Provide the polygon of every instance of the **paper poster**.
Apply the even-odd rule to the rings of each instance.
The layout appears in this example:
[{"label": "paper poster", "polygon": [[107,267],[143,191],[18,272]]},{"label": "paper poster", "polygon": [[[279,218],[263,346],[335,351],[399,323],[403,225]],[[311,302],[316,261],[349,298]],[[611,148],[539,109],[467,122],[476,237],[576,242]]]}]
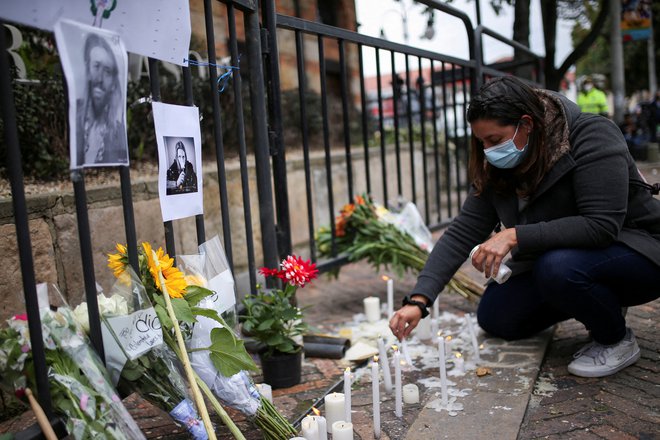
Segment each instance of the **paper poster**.
[{"label": "paper poster", "polygon": [[55,35],[63,69],[67,82],[69,105],[70,145],[70,164],[71,168],[129,165],[126,126],[127,54],[120,37],[116,33],[64,19],[55,25]]},{"label": "paper poster", "polygon": [[134,53],[180,65],[187,65],[183,60],[188,57],[191,33],[189,3],[185,0],[68,0],[61,1],[44,0],[1,0],[0,17],[7,20],[53,32],[57,20],[66,19],[116,32],[124,42],[127,50]]},{"label": "paper poster", "polygon": [[163,221],[173,220],[203,214],[203,206],[201,156],[201,135],[199,121],[199,111],[197,107],[181,106],[154,102],[152,106],[159,158],[159,178],[158,182],[160,201]]},{"label": "paper poster", "polygon": [[234,281],[231,273],[228,269],[224,271],[208,281],[208,289],[214,292],[213,294],[203,300],[208,302],[203,307],[215,309],[220,315],[236,305],[236,300],[234,290]]}]

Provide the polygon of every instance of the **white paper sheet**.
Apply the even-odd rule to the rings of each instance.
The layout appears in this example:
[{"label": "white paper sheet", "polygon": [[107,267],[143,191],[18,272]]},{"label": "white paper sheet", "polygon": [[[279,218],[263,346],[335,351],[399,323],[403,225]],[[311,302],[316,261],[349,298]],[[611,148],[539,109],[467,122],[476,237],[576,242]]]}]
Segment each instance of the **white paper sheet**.
[{"label": "white paper sheet", "polygon": [[[181,106],[154,102],[152,106],[159,157],[159,194],[163,221],[173,220],[203,214],[203,201],[201,147],[201,135],[199,121],[199,111],[197,107]],[[183,159],[184,165],[177,169],[177,164],[181,158],[181,146],[185,154]]]},{"label": "white paper sheet", "polygon": [[0,17],[10,21],[50,31],[54,30],[55,23],[62,18],[70,19],[82,23],[114,31],[120,35],[128,51],[180,65],[187,65],[188,52],[190,43],[191,29],[189,10],[189,2],[185,0],[64,0],[57,1],[48,0],[1,0]]}]

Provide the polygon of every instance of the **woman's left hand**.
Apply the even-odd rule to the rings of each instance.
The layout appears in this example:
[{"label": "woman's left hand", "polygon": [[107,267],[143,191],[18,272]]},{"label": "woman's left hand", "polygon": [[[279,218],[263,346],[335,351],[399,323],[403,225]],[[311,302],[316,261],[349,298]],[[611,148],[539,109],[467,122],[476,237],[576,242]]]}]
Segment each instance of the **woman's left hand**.
[{"label": "woman's left hand", "polygon": [[472,263],[474,267],[485,274],[486,278],[490,278],[491,274],[497,274],[501,263],[504,257],[508,254],[511,249],[517,245],[516,228],[508,228],[494,235],[486,241],[482,243],[472,257]]}]

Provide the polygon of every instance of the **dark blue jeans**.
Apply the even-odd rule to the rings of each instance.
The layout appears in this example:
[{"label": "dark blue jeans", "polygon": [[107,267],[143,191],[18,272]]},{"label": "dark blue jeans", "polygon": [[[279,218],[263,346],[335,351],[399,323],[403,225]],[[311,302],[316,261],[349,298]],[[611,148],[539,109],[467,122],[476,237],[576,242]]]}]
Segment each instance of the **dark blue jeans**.
[{"label": "dark blue jeans", "polygon": [[511,277],[505,284],[489,283],[479,305],[477,315],[480,326],[489,334],[509,340],[525,338],[566,319],[574,318],[584,324],[591,333],[594,340],[602,344],[615,344],[625,337],[625,321],[620,308],[646,303],[660,297],[660,267],[627,246],[620,244],[615,244],[603,249],[558,249],[547,252],[538,259],[532,271]]}]

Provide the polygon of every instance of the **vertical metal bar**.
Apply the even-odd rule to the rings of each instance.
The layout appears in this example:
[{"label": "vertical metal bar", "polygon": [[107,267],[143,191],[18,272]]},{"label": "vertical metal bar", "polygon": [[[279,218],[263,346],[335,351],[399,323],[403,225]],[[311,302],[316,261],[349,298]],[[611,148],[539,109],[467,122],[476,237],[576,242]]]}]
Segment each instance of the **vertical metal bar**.
[{"label": "vertical metal bar", "polygon": [[[394,123],[395,156],[396,162],[397,188],[397,195],[402,195],[402,190],[401,158],[400,139],[399,114],[399,103],[401,99],[401,89],[399,83],[399,78],[396,71],[395,54],[392,50],[390,53],[391,59],[392,81],[392,104]],[[384,204],[388,203],[386,198]]]},{"label": "vertical metal bar", "polygon": [[[16,235],[20,261],[21,272],[29,329],[38,399],[46,414],[49,418],[53,416],[52,404],[48,379],[44,345],[42,336],[35,277],[26,201],[23,183],[22,162],[19,144],[14,100],[11,85],[11,78],[7,51],[2,50],[0,54],[0,110],[4,126],[4,136],[7,147],[6,154],[6,167],[10,183],[12,195],[12,204],[16,228]],[[0,21],[0,47],[6,48],[4,27]]]},{"label": "vertical metal bar", "polygon": [[223,242],[230,269],[233,271],[234,267],[233,262],[233,251],[231,235],[231,225],[229,213],[227,185],[227,179],[225,165],[221,115],[219,100],[219,94],[216,82],[218,75],[216,65],[216,56],[213,13],[212,6],[212,0],[204,0],[204,8],[207,48],[209,63],[209,78],[210,96],[212,101],[213,115],[213,123],[217,170],[218,174],[219,190],[223,236]]},{"label": "vertical metal bar", "polygon": [[[427,178],[428,174],[428,169],[426,153],[426,140],[425,117],[426,106],[425,99],[425,85],[423,76],[422,63],[421,57],[418,57],[418,67],[419,75],[417,80],[418,84],[418,90],[420,114],[420,128],[421,138],[422,160],[423,177],[422,179],[424,196],[424,202],[425,220],[427,224],[430,222],[428,190],[428,182]],[[413,173],[413,178],[415,177]]]},{"label": "vertical metal bar", "polygon": [[277,222],[276,229],[278,240],[279,257],[283,258],[292,253],[292,245],[286,164],[285,147],[283,139],[279,62],[277,39],[275,0],[264,0],[263,20],[268,33],[268,40],[269,50],[265,56],[266,60],[265,64],[266,80],[268,91],[268,113],[271,129],[272,148],[273,176],[275,188],[275,199]]},{"label": "vertical metal bar", "polygon": [[441,192],[440,171],[438,136],[437,123],[438,120],[437,109],[436,85],[434,60],[431,60],[431,90],[432,104],[433,136],[434,165],[435,169],[435,186],[434,190],[437,213],[437,220],[439,223],[442,219],[441,208]]},{"label": "vertical metal bar", "polygon": [[[379,120],[380,142],[382,177],[383,199],[383,206],[387,206],[388,196],[387,177],[386,142],[384,130],[383,100],[382,93],[382,85],[380,63],[380,51],[378,47],[375,49],[377,84],[377,92],[378,102]],[[394,108],[396,105],[395,101],[393,96]]]},{"label": "vertical metal bar", "polygon": [[405,82],[406,86],[407,107],[406,109],[408,126],[410,161],[410,169],[412,197],[412,202],[417,204],[416,189],[416,176],[415,169],[414,146],[413,118],[412,111],[412,102],[410,82],[409,55],[405,54],[405,66],[406,78]]},{"label": "vertical metal bar", "polygon": [[[184,101],[186,106],[194,106],[194,101],[192,81],[192,76],[190,67],[183,67],[182,72],[184,95]],[[195,216],[197,239],[198,246],[206,241],[205,235],[204,214],[198,214]],[[204,170],[198,170],[197,173],[202,173]]]},{"label": "vertical metal bar", "polygon": [[[254,288],[257,284],[256,275],[256,269],[252,223],[251,207],[249,190],[249,180],[247,158],[247,150],[245,138],[245,130],[242,91],[242,79],[240,70],[233,71],[233,89],[235,98],[236,129],[239,148],[239,158],[241,173],[241,179],[243,207],[245,223],[246,240],[250,286]],[[229,45],[232,62],[232,65],[238,66],[238,49],[235,16],[235,12],[233,4],[229,3],[227,6],[227,13],[229,36]]]},{"label": "vertical metal bar", "polygon": [[310,257],[312,261],[317,261],[314,224],[312,191],[309,150],[309,134],[307,121],[306,96],[306,81],[303,36],[299,30],[295,30],[295,35],[299,99],[302,140],[305,181],[309,242],[310,250]]},{"label": "vertical metal bar", "polygon": [[338,43],[340,63],[340,73],[343,122],[343,128],[345,152],[347,175],[348,197],[351,202],[354,198],[353,175],[351,155],[350,134],[348,94],[348,81],[347,74],[344,39],[339,39]]},{"label": "vertical metal bar", "polygon": [[363,49],[362,44],[358,44],[359,75],[361,104],[362,134],[364,157],[364,165],[367,195],[371,193],[370,167],[369,160],[369,150],[368,111],[366,98],[363,57],[362,51]]},{"label": "vertical metal bar", "polygon": [[460,160],[458,140],[458,116],[456,108],[457,107],[456,66],[452,64],[451,77],[452,99],[452,108],[454,116],[453,119],[454,137],[453,135],[454,143],[454,158],[455,162],[456,184],[457,208],[460,211],[461,201],[460,178]]},{"label": "vertical metal bar", "polygon": [[[463,134],[463,139],[462,146],[464,153],[466,166],[462,168],[467,169],[467,165],[469,160],[469,142],[468,127],[466,115],[467,103],[467,86],[466,81],[468,77],[468,68],[464,66],[461,68],[462,72],[461,76],[462,80],[463,102],[461,111],[461,115]],[[467,195],[469,188],[469,184],[467,176],[464,184],[463,189]]]},{"label": "vertical metal bar", "polygon": [[324,52],[324,41],[322,35],[317,35],[320,76],[321,92],[322,120],[323,120],[323,136],[325,156],[326,178],[326,183],[328,191],[328,205],[332,236],[332,242],[331,246],[332,252],[332,256],[336,256],[337,252],[334,231],[335,233],[334,210],[334,198],[332,180],[332,167],[330,147],[329,132],[327,93],[326,74],[326,62]]},{"label": "vertical metal bar", "polygon": [[135,223],[135,219],[133,207],[130,174],[130,168],[127,166],[123,166],[119,168],[121,192],[122,199],[124,223],[129,263],[135,272],[139,274],[139,267],[137,243],[137,237]]},{"label": "vertical metal bar", "polygon": [[250,96],[252,115],[252,124],[254,140],[256,177],[260,209],[260,218],[264,263],[268,267],[276,267],[278,263],[277,237],[275,229],[274,218],[273,193],[271,181],[267,119],[267,114],[265,106],[265,88],[263,80],[263,72],[261,60],[261,40],[258,15],[257,11],[244,11],[245,38],[248,55]]},{"label": "vertical metal bar", "polygon": [[445,154],[445,171],[446,189],[448,213],[448,217],[451,218],[453,213],[453,207],[451,189],[451,163],[449,149],[449,128],[447,114],[448,111],[446,77],[446,63],[442,61],[442,82],[443,98],[443,120],[445,144],[444,146]]},{"label": "vertical metal bar", "polygon": [[90,339],[94,348],[102,361],[105,361],[100,319],[97,297],[96,283],[93,264],[93,257],[85,188],[84,181],[84,175],[82,170],[73,170],[71,174],[74,190],[74,195],[78,227],[78,232],[86,298],[88,309],[90,332]]}]

